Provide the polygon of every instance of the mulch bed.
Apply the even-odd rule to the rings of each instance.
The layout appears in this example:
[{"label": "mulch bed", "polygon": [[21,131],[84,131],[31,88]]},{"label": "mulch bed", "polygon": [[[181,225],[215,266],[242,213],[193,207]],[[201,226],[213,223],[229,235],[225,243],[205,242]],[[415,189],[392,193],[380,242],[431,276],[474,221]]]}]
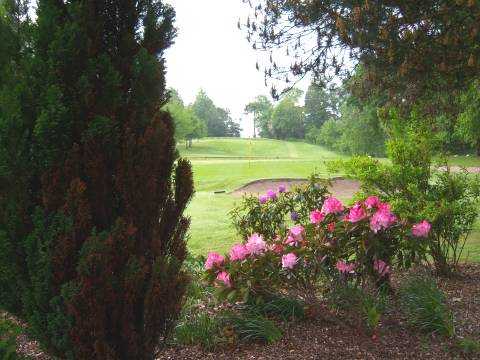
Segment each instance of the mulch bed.
[{"label": "mulch bed", "polygon": [[[236,347],[220,349],[214,352],[205,351],[198,347],[172,347],[164,350],[157,359],[170,359],[174,360],[189,359],[297,359],[441,359],[469,359],[468,355],[463,354],[455,345],[455,341],[441,336],[425,335],[409,328],[401,314],[394,312],[385,315],[375,335],[367,334],[363,328],[334,316],[329,316],[325,319],[310,320],[293,324],[284,329],[284,335],[281,341],[270,345],[260,344],[240,344]],[[480,264],[466,264],[462,266],[462,274],[454,278],[443,278],[439,280],[439,285],[446,293],[455,317],[457,338],[468,338],[480,341]],[[41,353],[35,343],[28,340],[23,334],[17,339],[19,350],[37,359],[49,359],[46,355]],[[399,279],[393,279],[394,284]]]},{"label": "mulch bed", "polygon": [[[401,314],[396,312],[389,314],[385,314],[376,335],[367,334],[362,327],[347,323],[339,318],[333,321],[318,320],[302,322],[288,326],[281,341],[270,345],[258,344],[244,344],[234,348],[227,348],[212,352],[207,352],[198,347],[178,347],[168,349],[162,353],[159,359],[314,359],[459,359],[478,358],[478,354],[473,357],[462,353],[456,346],[454,341],[441,336],[423,334],[410,328]],[[480,264],[467,264],[462,266],[462,275],[454,278],[441,278],[438,285],[446,292],[449,304],[454,313],[457,337],[474,339],[480,342]],[[395,285],[396,279],[392,279]]]}]

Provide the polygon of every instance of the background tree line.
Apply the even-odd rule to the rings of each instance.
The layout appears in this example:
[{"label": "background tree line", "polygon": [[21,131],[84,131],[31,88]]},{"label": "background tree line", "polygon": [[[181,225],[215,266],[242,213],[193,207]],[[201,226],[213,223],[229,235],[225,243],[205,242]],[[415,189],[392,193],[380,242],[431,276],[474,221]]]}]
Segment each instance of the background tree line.
[{"label": "background tree line", "polygon": [[[357,66],[356,72],[339,86],[329,87],[312,82],[304,96],[304,104],[300,105],[303,94],[301,90],[294,88],[283,94],[278,102],[272,102],[268,96],[260,95],[245,107],[245,111],[253,115],[256,134],[262,137],[280,139],[301,139],[314,144],[322,145],[332,150],[352,155],[385,156],[385,143],[389,136],[390,130],[388,119],[389,100],[387,95],[379,91],[373,91],[367,96],[361,96],[362,87],[368,86],[365,79],[365,69],[361,66]],[[480,152],[480,81],[473,81],[466,89],[452,96],[440,91],[433,94],[441,107],[448,102],[454,111],[433,114],[428,117],[436,141],[444,151],[457,154]],[[420,111],[428,106],[427,101],[419,101],[411,108],[416,111]]]},{"label": "background tree line", "polygon": [[175,123],[175,137],[178,141],[185,140],[187,146],[192,146],[192,139],[196,139],[204,137],[240,137],[241,129],[239,124],[233,120],[228,109],[221,108],[215,105],[212,99],[209,98],[205,91],[201,90],[198,93],[193,104],[185,105],[178,92],[174,89],[170,89],[170,98],[165,107],[171,114]]}]

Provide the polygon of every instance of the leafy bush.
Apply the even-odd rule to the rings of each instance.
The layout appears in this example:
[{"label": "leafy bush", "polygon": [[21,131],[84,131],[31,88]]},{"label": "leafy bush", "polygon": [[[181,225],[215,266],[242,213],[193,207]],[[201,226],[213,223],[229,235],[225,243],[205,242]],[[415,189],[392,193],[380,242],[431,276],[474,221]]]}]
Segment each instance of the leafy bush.
[{"label": "leafy bush", "polygon": [[426,276],[414,276],[409,278],[402,284],[399,292],[400,296],[400,301],[403,311],[407,317],[407,321],[413,326],[418,328],[423,331],[431,333],[436,333],[452,337],[454,333],[453,315],[446,304],[445,295],[437,286],[434,280]]},{"label": "leafy bush", "polygon": [[377,109],[375,104],[368,103],[361,105],[352,98],[341,106],[341,116],[339,119],[331,118],[324,123],[320,128],[314,127],[310,128],[306,135],[306,140],[313,143],[325,146],[330,149],[352,155],[360,155],[385,156],[385,149],[386,133],[377,114]]},{"label": "leafy bush", "polygon": [[[399,219],[392,213],[388,204],[382,202],[376,197],[370,197],[347,208],[339,200],[332,197],[326,198],[322,205],[307,211],[305,203],[311,203],[307,198],[269,192],[270,196],[258,199],[250,197],[245,199],[245,204],[240,205],[243,214],[244,229],[263,229],[268,235],[254,233],[247,237],[245,243],[234,245],[229,254],[225,257],[217,253],[209,253],[205,263],[206,275],[207,280],[218,287],[217,295],[221,298],[234,302],[239,301],[250,301],[263,302],[280,294],[290,296],[309,305],[316,303],[324,283],[335,281],[347,282],[354,279],[360,285],[372,280],[376,287],[389,286],[390,273],[393,266],[407,267],[411,265],[414,259],[422,256],[424,248],[419,238],[428,236],[430,225],[426,222],[411,225]],[[286,202],[282,199],[304,202],[303,205],[290,204],[301,213],[292,226],[277,211]],[[312,185],[323,196],[326,192],[325,188],[319,189]],[[309,212],[308,221],[304,218]]]},{"label": "leafy bush", "polygon": [[461,256],[463,245],[472,228],[478,212],[478,201],[480,197],[480,183],[477,177],[464,173],[452,173],[446,165],[445,171],[432,171],[433,163],[432,158],[435,152],[436,144],[427,125],[417,119],[413,112],[411,118],[402,122],[398,115],[392,112],[392,136],[388,143],[388,154],[391,164],[383,163],[368,157],[355,157],[347,161],[337,161],[332,164],[334,169],[342,168],[348,176],[360,180],[362,185],[362,198],[366,194],[375,194],[391,204],[395,212],[408,221],[416,222],[427,218],[432,225],[431,235],[424,242],[438,272],[442,274],[449,274],[454,271]]}]

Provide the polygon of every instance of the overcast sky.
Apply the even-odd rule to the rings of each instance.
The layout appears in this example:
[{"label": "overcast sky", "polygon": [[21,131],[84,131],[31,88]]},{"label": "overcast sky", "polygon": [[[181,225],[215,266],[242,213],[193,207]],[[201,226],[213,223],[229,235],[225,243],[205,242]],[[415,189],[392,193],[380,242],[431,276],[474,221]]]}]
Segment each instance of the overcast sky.
[{"label": "overcast sky", "polygon": [[269,95],[269,89],[264,86],[263,73],[257,71],[255,67],[257,60],[261,55],[252,49],[245,38],[245,33],[236,28],[239,17],[245,19],[249,12],[249,7],[240,0],[166,0],[175,7],[177,15],[176,24],[178,31],[178,36],[174,45],[167,53],[167,78],[168,86],[177,89],[185,102],[192,103],[199,89],[203,88],[216,105],[230,110],[234,120],[242,119],[243,136],[250,136],[252,132],[252,121],[242,113],[245,105],[260,94]]}]

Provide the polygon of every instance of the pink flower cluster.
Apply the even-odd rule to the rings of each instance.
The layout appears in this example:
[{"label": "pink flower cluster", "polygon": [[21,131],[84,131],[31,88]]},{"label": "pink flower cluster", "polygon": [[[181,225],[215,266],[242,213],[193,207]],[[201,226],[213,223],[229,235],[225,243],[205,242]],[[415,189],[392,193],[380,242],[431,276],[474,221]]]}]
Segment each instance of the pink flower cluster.
[{"label": "pink flower cluster", "polygon": [[337,199],[334,197],[330,197],[325,200],[321,210],[322,213],[326,215],[329,214],[334,214],[342,212],[344,208],[343,204]]},{"label": "pink flower cluster", "polygon": [[310,222],[313,224],[319,224],[325,218],[325,214],[322,212],[316,209],[317,210],[313,210],[310,214]]},{"label": "pink flower cluster", "polygon": [[287,269],[293,269],[297,263],[298,261],[298,257],[293,253],[289,253],[282,256],[282,268]]},{"label": "pink flower cluster", "polygon": [[[307,232],[313,227],[298,225],[292,226],[284,236],[277,236],[269,245],[260,234],[255,233],[249,236],[246,243],[233,245],[226,258],[219,254],[214,252],[209,253],[205,263],[205,269],[216,276],[213,279],[228,287],[232,287],[234,280],[241,281],[243,275],[237,275],[237,266],[233,263],[250,266],[255,269],[256,264],[263,264],[255,260],[260,256],[264,259],[275,259],[278,265],[277,269],[292,270],[298,266],[301,253],[302,265],[311,260],[309,256],[309,243],[318,244],[317,240],[334,251],[335,246],[341,246],[336,236],[348,235],[351,229],[376,233],[388,229],[399,222],[397,218],[393,213],[389,204],[382,202],[377,196],[371,196],[361,202],[357,202],[347,209],[336,197],[330,197],[325,200],[320,210],[316,208],[310,212],[310,223],[315,225],[312,239],[307,239]],[[361,274],[364,270],[365,259],[357,259],[358,263],[338,260],[335,266],[340,273],[345,275],[357,273]],[[382,278],[388,276],[391,272],[391,268],[385,261],[376,259],[374,255],[367,259],[367,263],[373,264],[373,270]],[[411,234],[418,238],[428,237],[431,230],[431,224],[424,220],[412,226]],[[286,191],[285,187],[280,186],[278,193],[269,189],[266,194],[259,197],[261,203],[275,200],[280,193]],[[323,254],[322,262],[329,255]],[[348,224],[359,224],[351,228]],[[252,259],[251,263],[242,261]],[[334,217],[328,218],[331,213]],[[319,228],[326,231],[317,231]],[[322,236],[321,240],[315,237]],[[365,225],[365,229],[359,225]],[[338,234],[327,234],[337,232]]]},{"label": "pink flower cluster", "polygon": [[392,213],[388,204],[384,203],[380,203],[377,208],[377,210],[371,218],[370,221],[370,227],[373,232],[376,233],[381,230],[384,230],[395,224],[397,220],[396,216]]},{"label": "pink flower cluster", "polygon": [[428,237],[429,234],[431,229],[431,224],[429,223],[425,220],[423,220],[423,221],[417,224],[414,224],[412,227],[412,234],[417,237]]},{"label": "pink flower cluster", "polygon": [[352,223],[355,223],[360,221],[364,219],[367,215],[363,207],[360,203],[356,203],[350,210],[349,213],[346,218],[346,220]]},{"label": "pink flower cluster", "polygon": [[224,264],[225,260],[225,258],[221,255],[215,252],[209,252],[204,266],[206,270],[208,270],[217,269],[218,273],[216,279],[224,283],[227,287],[231,287],[231,283],[229,274],[227,272],[223,271],[218,271],[219,268]]}]

